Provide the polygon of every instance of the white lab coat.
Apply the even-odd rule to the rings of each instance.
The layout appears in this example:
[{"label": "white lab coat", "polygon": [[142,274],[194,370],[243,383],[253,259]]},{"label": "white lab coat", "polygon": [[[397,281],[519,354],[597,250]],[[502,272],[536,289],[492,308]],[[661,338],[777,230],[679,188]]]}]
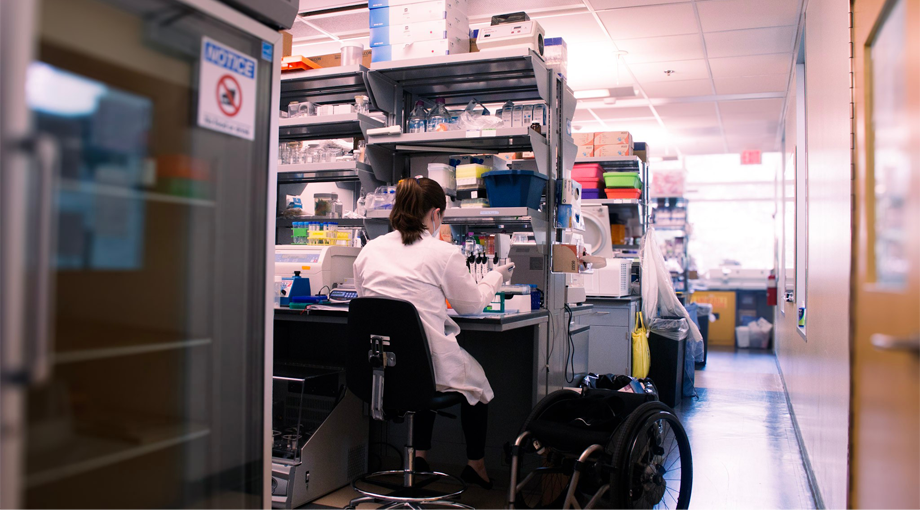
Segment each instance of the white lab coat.
[{"label": "white lab coat", "polygon": [[496,271],[490,272],[477,284],[467,268],[465,259],[457,247],[432,237],[426,230],[421,239],[409,246],[404,246],[398,230],[370,241],[362,250],[354,263],[355,283],[359,297],[388,297],[406,300],[414,304],[417,309],[428,339],[437,391],[459,391],[472,406],[479,402],[488,403],[494,395],[484,371],[479,363],[457,343],[456,336],[460,331],[459,326],[448,316],[445,298],[460,315],[481,313],[502,285],[502,276]]}]

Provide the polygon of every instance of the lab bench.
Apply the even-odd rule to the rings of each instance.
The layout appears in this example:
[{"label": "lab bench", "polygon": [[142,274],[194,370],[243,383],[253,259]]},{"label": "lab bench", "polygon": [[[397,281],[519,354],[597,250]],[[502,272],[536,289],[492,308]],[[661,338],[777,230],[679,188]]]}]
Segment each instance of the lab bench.
[{"label": "lab bench", "polygon": [[[555,388],[545,388],[540,376],[546,365],[548,312],[542,309],[537,311],[512,313],[493,313],[470,316],[450,316],[462,328],[457,340],[482,366],[496,395],[490,405],[486,460],[491,472],[498,474],[507,471],[507,466],[502,466],[503,444],[516,438],[519,428],[537,401]],[[275,331],[274,356],[276,361],[303,361],[330,366],[345,366],[347,306],[329,307],[322,306],[307,310],[275,309]],[[430,460],[441,465],[456,464],[459,471],[466,456],[460,421],[440,417],[436,421]],[[576,324],[571,330],[576,346],[576,372],[580,372],[587,360],[587,328]],[[397,425],[384,428],[390,444],[401,445],[405,435],[404,427]],[[573,307],[573,315],[577,318],[589,315],[594,307],[589,304]],[[371,426],[372,442],[381,441],[381,423]],[[459,410],[446,410],[455,413]]]}]

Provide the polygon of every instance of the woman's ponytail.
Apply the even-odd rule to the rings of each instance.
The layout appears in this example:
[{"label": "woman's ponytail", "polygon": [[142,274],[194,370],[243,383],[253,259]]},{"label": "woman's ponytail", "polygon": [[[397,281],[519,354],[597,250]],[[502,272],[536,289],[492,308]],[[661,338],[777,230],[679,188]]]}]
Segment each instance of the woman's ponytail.
[{"label": "woman's ponytail", "polygon": [[410,245],[419,240],[425,229],[424,216],[432,209],[436,208],[442,211],[446,208],[446,198],[443,190],[437,182],[427,178],[408,178],[398,182],[394,206],[389,218],[391,226],[400,233],[404,245]]}]

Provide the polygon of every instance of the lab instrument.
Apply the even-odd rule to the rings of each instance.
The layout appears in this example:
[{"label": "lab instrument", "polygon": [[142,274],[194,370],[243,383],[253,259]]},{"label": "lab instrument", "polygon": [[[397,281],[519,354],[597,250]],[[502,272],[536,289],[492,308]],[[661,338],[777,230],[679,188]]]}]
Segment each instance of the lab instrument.
[{"label": "lab instrument", "polygon": [[368,422],[364,415],[362,402],[348,391],[342,391],[345,385],[344,369],[292,363],[275,364],[273,372],[272,405],[272,508],[298,508],[347,484],[351,479],[365,469],[368,450],[367,438]]},{"label": "lab instrument", "polygon": [[545,31],[537,21],[531,20],[518,23],[510,23],[480,28],[477,40],[477,47],[483,52],[498,48],[528,48],[542,56],[544,52],[544,43]]},{"label": "lab instrument", "polygon": [[284,245],[278,245],[275,249],[275,275],[286,277],[292,275],[294,271],[300,271],[303,278],[309,278],[311,287],[315,293],[325,293],[324,290],[331,289],[334,285],[344,283],[346,279],[353,278],[353,265],[355,260],[360,252],[360,248],[342,246]]}]

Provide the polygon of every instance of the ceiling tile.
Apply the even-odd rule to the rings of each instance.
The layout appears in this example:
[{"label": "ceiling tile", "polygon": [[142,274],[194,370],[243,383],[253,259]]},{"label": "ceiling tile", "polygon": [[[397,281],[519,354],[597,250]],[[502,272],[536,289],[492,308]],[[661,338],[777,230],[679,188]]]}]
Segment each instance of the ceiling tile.
[{"label": "ceiling tile", "polygon": [[[554,16],[538,19],[549,37],[562,36],[566,41],[568,57],[568,83],[574,90],[586,90],[594,88],[608,88],[617,82],[617,70],[615,65],[598,66],[598,61],[610,62],[616,59],[616,49],[591,14],[579,14],[577,15]],[[632,81],[628,73],[623,68],[620,73],[620,85],[629,85]]]},{"label": "ceiling tile", "polygon": [[712,115],[716,114],[715,102],[696,102],[694,103],[674,103],[657,105],[655,110],[663,117],[691,117]]},{"label": "ceiling tile", "polygon": [[611,9],[616,9],[628,7],[655,5],[688,2],[691,0],[591,0],[591,5],[596,11]]},{"label": "ceiling tile", "polygon": [[625,119],[650,120],[654,121],[655,119],[650,108],[646,107],[609,107],[607,108],[592,108],[592,111],[599,117],[604,120]]},{"label": "ceiling tile", "polygon": [[803,0],[711,0],[696,3],[698,9],[701,25],[704,32],[722,31],[781,26],[798,25],[798,15]]},{"label": "ceiling tile", "polygon": [[665,126],[670,130],[684,130],[691,132],[700,129],[712,129],[710,128],[720,129],[720,124],[718,116],[714,112],[708,115],[681,117],[673,117],[661,115],[662,120]]},{"label": "ceiling tile", "polygon": [[676,128],[672,127],[666,123],[668,131],[676,140],[702,140],[706,138],[713,138],[718,137],[721,141],[722,133],[722,129],[718,126],[711,126],[691,128]]},{"label": "ceiling tile", "polygon": [[719,103],[719,107],[723,120],[727,122],[738,121],[743,121],[746,119],[761,119],[778,120],[783,106],[783,99],[775,99],[742,100],[736,101],[723,101]]},{"label": "ceiling tile", "polygon": [[311,27],[304,23],[298,21],[293,24],[292,28],[288,30],[294,39],[303,39],[321,37],[327,37],[323,33]]},{"label": "ceiling tile", "polygon": [[778,27],[708,33],[704,34],[708,56],[712,58],[783,53],[791,53],[794,47],[796,26]]},{"label": "ceiling tile", "polygon": [[763,121],[740,124],[726,124],[726,136],[728,140],[741,137],[755,137],[766,138],[776,136],[778,125],[778,121]]},{"label": "ceiling tile", "polygon": [[710,58],[709,62],[713,78],[734,77],[790,73],[793,57],[792,53],[780,53],[778,54],[759,55],[742,57]]},{"label": "ceiling tile", "polygon": [[699,29],[691,3],[685,3],[649,6],[645,7],[635,7],[598,12],[600,18],[614,40],[699,33]]},{"label": "ceiling tile", "polygon": [[699,59],[706,58],[706,53],[703,46],[701,37],[697,34],[657,37],[650,37],[631,39],[616,39],[616,44],[619,50],[627,51],[629,53],[622,58],[626,63],[643,62],[660,62]]},{"label": "ceiling tile", "polygon": [[771,75],[716,78],[713,80],[718,94],[739,94],[772,92],[785,92],[789,79],[789,74],[773,74]]},{"label": "ceiling tile", "polygon": [[347,13],[337,16],[309,18],[308,21],[320,29],[335,35],[358,32],[369,32],[369,13],[365,11],[356,13]]},{"label": "ceiling tile", "polygon": [[493,0],[469,0],[468,9],[468,14],[470,18],[476,18],[484,16],[525,11],[530,13],[532,18],[536,18],[535,14],[538,9],[548,9],[585,8],[584,4],[578,0],[570,0],[566,1],[554,0],[504,0],[500,3]]},{"label": "ceiling tile", "polygon": [[685,97],[694,96],[708,96],[713,94],[712,88],[710,80],[684,80],[680,81],[652,82],[641,85],[650,99],[661,98]]},{"label": "ceiling tile", "polygon": [[[706,66],[706,60],[690,60],[666,62],[648,63],[635,63],[629,64],[629,68],[637,81],[642,84],[649,82],[660,81],[669,81],[706,79],[710,78],[709,71]],[[666,70],[675,71],[670,76],[665,73]]]}]

